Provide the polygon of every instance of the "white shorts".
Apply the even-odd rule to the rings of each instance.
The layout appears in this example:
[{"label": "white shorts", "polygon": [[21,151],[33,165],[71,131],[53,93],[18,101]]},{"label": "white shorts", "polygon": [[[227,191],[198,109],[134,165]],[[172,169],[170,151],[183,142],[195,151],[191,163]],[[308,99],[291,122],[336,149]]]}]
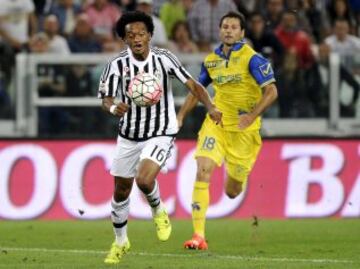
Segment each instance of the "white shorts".
[{"label": "white shorts", "polygon": [[117,143],[111,168],[109,173],[114,176],[126,178],[131,178],[135,177],[138,166],[141,160],[145,159],[149,159],[156,163],[159,167],[163,167],[165,165],[166,161],[170,155],[170,152],[174,142],[175,138],[166,136],[155,137],[145,141],[140,141],[142,142],[128,140],[118,135]]}]

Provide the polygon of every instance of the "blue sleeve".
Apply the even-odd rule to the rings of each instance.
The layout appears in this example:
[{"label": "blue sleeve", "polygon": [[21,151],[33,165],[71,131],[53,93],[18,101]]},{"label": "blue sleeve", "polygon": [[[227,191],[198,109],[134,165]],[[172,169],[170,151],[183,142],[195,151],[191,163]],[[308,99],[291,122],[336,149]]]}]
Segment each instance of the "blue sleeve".
[{"label": "blue sleeve", "polygon": [[270,63],[267,59],[258,54],[254,54],[250,60],[249,65],[249,70],[253,77],[256,81],[260,87],[264,86],[272,82],[275,82],[274,73]]},{"label": "blue sleeve", "polygon": [[204,64],[203,62],[201,69],[198,81],[206,88],[212,81],[212,80],[207,70],[204,65]]}]

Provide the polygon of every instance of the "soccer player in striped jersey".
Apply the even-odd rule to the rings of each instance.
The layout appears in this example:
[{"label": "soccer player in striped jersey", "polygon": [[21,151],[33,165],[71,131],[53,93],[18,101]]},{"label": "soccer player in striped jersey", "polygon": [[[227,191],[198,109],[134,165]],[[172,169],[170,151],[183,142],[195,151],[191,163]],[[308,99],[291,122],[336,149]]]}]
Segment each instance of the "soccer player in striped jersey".
[{"label": "soccer player in striped jersey", "polygon": [[[118,264],[122,257],[130,248],[130,243],[127,234],[127,222],[129,210],[129,196],[134,180],[139,188],[144,194],[151,207],[158,237],[162,241],[168,240],[171,232],[171,225],[165,207],[161,201],[159,187],[156,177],[168,156],[178,130],[170,77],[174,76],[186,85],[192,93],[205,105],[212,120],[217,124],[221,123],[222,114],[214,105],[205,88],[194,80],[172,53],[165,49],[150,47],[150,42],[154,27],[151,17],[139,11],[124,13],[117,23],[116,28],[117,33],[124,41],[128,47],[107,64],[100,79],[99,92],[99,98],[103,99],[102,103],[105,110],[120,118],[117,145],[110,173],[114,176],[115,185],[112,203],[111,217],[114,229],[115,239],[104,262],[108,264]],[[140,107],[135,105],[127,95],[128,86],[132,78],[140,72],[151,73],[161,81],[163,92],[161,99],[157,104],[149,107]],[[115,96],[119,99],[119,103],[115,103]]]},{"label": "soccer player in striped jersey", "polygon": [[[220,37],[222,44],[205,58],[199,79],[200,83],[206,87],[212,82],[215,91],[214,104],[223,112],[223,127],[214,124],[206,118],[199,133],[197,147],[195,155],[197,163],[197,174],[193,192],[192,214],[194,233],[192,238],[184,243],[185,248],[190,249],[207,250],[208,246],[205,237],[205,223],[206,213],[209,203],[209,183],[215,167],[220,165],[225,161],[227,176],[225,191],[229,198],[236,198],[244,189],[249,175],[261,147],[261,138],[259,132],[261,124],[260,116],[274,101],[277,97],[277,90],[273,71],[269,61],[258,54],[243,40],[245,24],[245,20],[242,14],[234,12],[230,12],[223,16],[220,22]],[[197,104],[197,97],[190,94],[177,115],[180,127],[184,117]]]}]

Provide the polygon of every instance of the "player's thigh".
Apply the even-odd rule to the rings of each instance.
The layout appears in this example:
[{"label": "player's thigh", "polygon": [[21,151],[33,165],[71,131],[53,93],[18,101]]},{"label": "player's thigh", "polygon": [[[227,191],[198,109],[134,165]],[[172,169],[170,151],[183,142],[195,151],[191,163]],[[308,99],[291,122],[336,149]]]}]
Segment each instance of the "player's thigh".
[{"label": "player's thigh", "polygon": [[161,168],[165,165],[167,160],[170,156],[171,150],[174,144],[174,138],[166,136],[155,137],[150,139],[146,141],[140,155],[140,162],[137,173],[137,178],[142,177],[155,178]]},{"label": "player's thigh", "polygon": [[115,177],[122,178],[133,178],[135,175],[138,162],[141,151],[141,143],[125,139],[119,136],[117,140],[117,144],[115,150],[113,159],[110,171],[110,174]]},{"label": "player's thigh", "polygon": [[198,134],[197,146],[196,147],[195,158],[204,157],[209,158],[219,166],[222,164],[224,157],[225,152],[224,147],[225,139],[222,127],[215,124],[209,119],[205,119],[205,120]]},{"label": "player's thigh", "polygon": [[235,180],[243,183],[243,188],[245,184],[256,160],[260,149],[262,144],[260,135],[258,131],[252,131],[250,132],[236,132],[228,134],[227,140],[226,153],[226,167],[227,173],[229,177]]}]

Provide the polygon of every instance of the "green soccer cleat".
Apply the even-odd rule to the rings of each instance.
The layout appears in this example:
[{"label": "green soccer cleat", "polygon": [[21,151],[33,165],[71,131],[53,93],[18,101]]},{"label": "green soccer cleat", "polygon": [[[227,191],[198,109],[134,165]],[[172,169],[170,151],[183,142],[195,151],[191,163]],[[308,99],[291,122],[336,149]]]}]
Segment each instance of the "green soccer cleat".
[{"label": "green soccer cleat", "polygon": [[112,243],[111,248],[109,252],[104,261],[105,264],[118,264],[121,260],[123,255],[127,253],[130,249],[130,242],[127,240],[125,244],[120,246],[116,242]]},{"label": "green soccer cleat", "polygon": [[170,221],[166,210],[164,209],[154,216],[154,222],[155,222],[158,239],[161,241],[166,241],[169,239],[172,229]]}]

